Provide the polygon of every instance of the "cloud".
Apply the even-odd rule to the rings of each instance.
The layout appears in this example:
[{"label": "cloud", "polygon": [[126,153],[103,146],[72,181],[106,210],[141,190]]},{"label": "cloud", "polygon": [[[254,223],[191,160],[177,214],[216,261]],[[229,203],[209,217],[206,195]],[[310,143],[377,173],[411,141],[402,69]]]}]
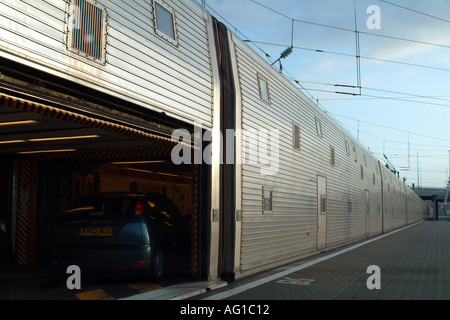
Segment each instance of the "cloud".
[{"label": "cloud", "polygon": [[[368,56],[375,57],[382,59],[391,59],[396,60],[411,57],[418,54],[420,55],[431,54],[441,47],[425,44],[426,43],[450,46],[450,24],[444,22],[424,15],[384,3],[380,3],[381,11],[381,30],[360,30],[368,34],[361,35],[362,53]],[[445,12],[450,12],[450,2],[446,1],[434,0],[432,6],[427,2],[414,0],[410,0],[400,4],[417,11],[437,16],[441,15]],[[376,35],[394,37],[397,39],[378,36]]]}]

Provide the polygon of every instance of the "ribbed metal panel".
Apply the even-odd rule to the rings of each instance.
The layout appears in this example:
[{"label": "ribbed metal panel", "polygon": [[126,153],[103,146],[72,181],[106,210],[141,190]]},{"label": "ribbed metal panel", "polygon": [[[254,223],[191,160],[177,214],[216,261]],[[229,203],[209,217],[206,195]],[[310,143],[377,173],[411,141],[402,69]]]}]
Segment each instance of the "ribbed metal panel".
[{"label": "ribbed metal panel", "polygon": [[[202,122],[205,127],[211,127],[213,94],[212,71],[207,26],[209,18],[194,0],[172,1],[164,1],[174,12],[177,40],[175,45],[156,33],[153,1],[106,0],[97,3],[85,0],[64,1],[60,0],[26,0],[22,1],[5,0],[0,3],[0,49],[5,57],[76,82],[128,100],[158,112],[162,112],[179,119],[191,122],[195,121]],[[76,19],[75,12],[81,13],[81,19]],[[104,25],[101,29],[100,19]]]},{"label": "ribbed metal panel", "polygon": [[[287,262],[318,250],[318,176],[326,178],[326,248],[344,244],[381,233],[386,230],[406,225],[406,195],[403,184],[385,168],[363,147],[324,112],[305,97],[290,83],[279,75],[243,42],[234,37],[242,103],[242,130],[278,129],[280,133],[279,150],[279,171],[273,176],[261,175],[260,166],[250,164],[249,148],[243,148],[244,163],[242,167],[242,217],[240,270],[243,275]],[[272,215],[263,214],[262,206],[262,187],[273,188],[274,206]],[[270,104],[261,98],[258,83],[260,76],[268,80]],[[295,148],[293,125],[300,127],[300,149]],[[321,131],[319,136],[316,121],[320,121]],[[389,183],[389,193],[387,183],[383,183],[382,174]],[[385,209],[382,204],[383,197],[387,200]],[[347,154],[346,143],[350,147]]]}]

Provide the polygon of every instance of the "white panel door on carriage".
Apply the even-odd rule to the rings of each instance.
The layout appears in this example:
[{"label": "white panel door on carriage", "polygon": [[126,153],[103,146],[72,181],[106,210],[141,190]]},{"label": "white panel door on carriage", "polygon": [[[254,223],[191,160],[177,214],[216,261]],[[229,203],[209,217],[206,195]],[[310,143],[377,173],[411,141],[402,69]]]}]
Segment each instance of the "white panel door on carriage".
[{"label": "white panel door on carriage", "polygon": [[326,247],[327,220],[327,181],[326,177],[321,176],[317,176],[317,236],[317,249],[320,250]]}]

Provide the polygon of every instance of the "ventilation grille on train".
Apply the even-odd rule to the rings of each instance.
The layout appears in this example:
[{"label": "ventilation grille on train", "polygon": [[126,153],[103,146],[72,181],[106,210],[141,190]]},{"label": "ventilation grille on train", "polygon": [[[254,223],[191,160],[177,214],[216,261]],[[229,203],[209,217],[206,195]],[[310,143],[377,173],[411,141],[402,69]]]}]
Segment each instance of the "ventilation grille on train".
[{"label": "ventilation grille on train", "polygon": [[73,0],[69,12],[69,48],[73,51],[97,61],[104,61],[104,53],[106,29],[106,25],[105,20],[106,16],[105,9],[96,3],[94,4],[87,0]]}]

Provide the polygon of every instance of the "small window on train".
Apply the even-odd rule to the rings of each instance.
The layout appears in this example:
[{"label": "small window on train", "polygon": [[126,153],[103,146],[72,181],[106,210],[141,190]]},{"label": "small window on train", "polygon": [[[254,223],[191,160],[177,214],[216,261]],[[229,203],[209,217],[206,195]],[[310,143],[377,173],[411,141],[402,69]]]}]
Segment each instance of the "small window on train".
[{"label": "small window on train", "polygon": [[373,173],[373,183],[375,186],[376,182],[375,173]]},{"label": "small window on train", "polygon": [[299,125],[298,125],[294,123],[293,126],[293,145],[294,149],[299,150],[300,150],[300,129]]},{"label": "small window on train", "polygon": [[350,201],[348,201],[348,213],[351,214],[352,214],[353,209],[352,206],[352,202]]},{"label": "small window on train", "polygon": [[316,127],[316,132],[318,136],[322,137],[322,132],[321,121],[317,118],[315,119]]},{"label": "small window on train", "polygon": [[68,50],[90,60],[102,63],[106,62],[105,52],[107,21],[106,9],[95,1],[87,0],[73,0],[70,5],[68,14],[67,33],[67,46]]},{"label": "small window on train", "polygon": [[360,165],[360,175],[361,179],[364,179],[364,172],[363,167],[364,166]]},{"label": "small window on train", "polygon": [[273,189],[269,187],[263,187],[263,213],[266,214],[272,214],[273,212]]},{"label": "small window on train", "polygon": [[356,163],[357,159],[356,146],[353,145],[352,147],[352,151],[353,157]]},{"label": "small window on train", "polygon": [[368,165],[368,163],[366,155],[363,155],[364,166],[367,167]]},{"label": "small window on train", "polygon": [[345,141],[345,146],[347,155],[350,156],[351,153],[350,148],[349,142],[346,140]]},{"label": "small window on train", "polygon": [[156,33],[165,39],[174,44],[176,44],[177,39],[176,38],[175,18],[174,12],[171,8],[164,4],[155,1],[154,3],[155,13],[155,17]]},{"label": "small window on train", "polygon": [[268,80],[263,77],[262,75],[258,74],[258,78],[260,94],[261,99],[267,102],[270,102],[269,89]]},{"label": "small window on train", "polygon": [[320,210],[321,214],[326,214],[326,198],[325,196],[321,196],[320,201]]},{"label": "small window on train", "polygon": [[331,166],[335,166],[335,151],[334,147],[330,147],[330,164]]}]

